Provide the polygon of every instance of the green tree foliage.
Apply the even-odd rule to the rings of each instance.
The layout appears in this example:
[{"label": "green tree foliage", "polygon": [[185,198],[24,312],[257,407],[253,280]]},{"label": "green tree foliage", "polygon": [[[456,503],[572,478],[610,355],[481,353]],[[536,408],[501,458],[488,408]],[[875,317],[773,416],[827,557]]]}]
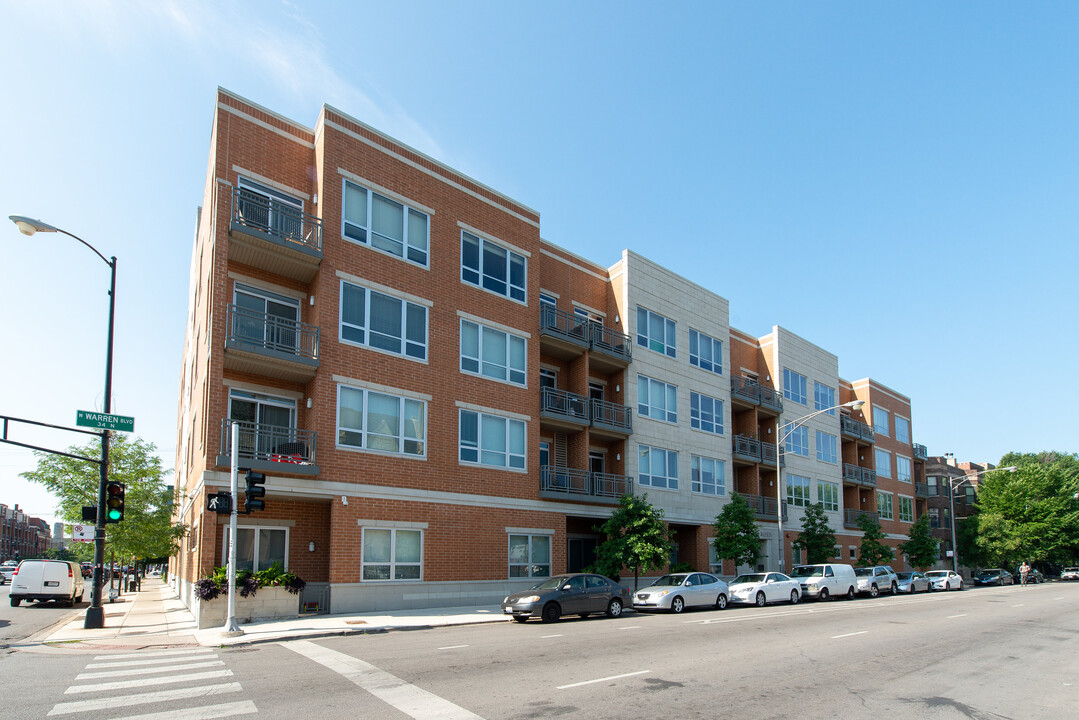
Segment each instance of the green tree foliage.
[{"label": "green tree foliage", "polygon": [[[106,525],[106,552],[113,551],[120,557],[157,558],[171,555],[184,535],[184,526],[172,522],[173,489],[164,482],[168,472],[163,470],[153,444],[118,433],[111,437],[109,456],[109,479],[125,483],[125,516],[122,522]],[[39,463],[36,469],[22,474],[23,478],[40,484],[59,499],[59,512],[66,524],[81,523],[81,508],[85,505],[97,505],[100,476],[99,466],[95,463],[43,452],[35,452]],[[85,446],[75,446],[67,449],[70,454],[96,458],[100,453],[100,442],[93,441]]]},{"label": "green tree foliage", "polygon": [[913,567],[923,570],[933,565],[940,558],[940,544],[939,539],[933,536],[929,524],[929,513],[923,513],[911,527],[908,534],[909,540],[899,544],[899,550],[906,555],[908,563]]},{"label": "green tree foliage", "polygon": [[634,590],[636,591],[640,572],[662,568],[667,564],[673,545],[670,539],[669,531],[663,520],[663,512],[649,503],[646,495],[640,497],[627,494],[620,498],[618,506],[606,522],[594,529],[603,533],[606,539],[596,549],[597,559],[594,567],[596,571],[618,580],[622,568],[631,568],[634,573]]},{"label": "green tree foliage", "polygon": [[1079,491],[1079,455],[1053,452],[1008,454],[1001,459],[1000,467],[1017,466],[1016,472],[997,471],[986,474],[980,482],[977,504],[977,543],[989,562],[1012,568],[1025,560],[1069,564],[1079,559],[1079,501],[1075,496]]},{"label": "green tree foliage", "polygon": [[796,551],[806,550],[807,564],[825,563],[835,554],[836,540],[835,534],[828,523],[823,504],[818,502],[805,507],[799,538],[792,543],[792,548]]},{"label": "green tree foliage", "polygon": [[755,565],[760,556],[760,535],[753,511],[743,497],[735,493],[717,516],[713,525],[713,545],[716,558],[733,560],[736,565]]},{"label": "green tree foliage", "polygon": [[862,514],[857,521],[857,525],[864,533],[858,553],[860,565],[864,566],[885,564],[894,559],[893,549],[884,542],[885,536],[881,529],[879,520],[868,514]]}]

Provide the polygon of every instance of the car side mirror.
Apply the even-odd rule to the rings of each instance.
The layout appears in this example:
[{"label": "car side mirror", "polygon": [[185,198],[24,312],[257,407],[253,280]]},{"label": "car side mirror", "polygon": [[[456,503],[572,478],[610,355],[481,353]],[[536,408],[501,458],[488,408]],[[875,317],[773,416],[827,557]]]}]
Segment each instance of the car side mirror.
[{"label": "car side mirror", "polygon": [[570,584],[566,584],[560,589],[563,591],[568,591],[572,589],[572,587]]}]

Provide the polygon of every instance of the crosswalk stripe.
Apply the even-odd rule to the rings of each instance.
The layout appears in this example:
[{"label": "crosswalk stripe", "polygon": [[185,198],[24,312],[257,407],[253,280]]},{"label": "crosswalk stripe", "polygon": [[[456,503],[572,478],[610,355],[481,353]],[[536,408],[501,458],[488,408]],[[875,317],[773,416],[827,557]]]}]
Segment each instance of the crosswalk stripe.
[{"label": "crosswalk stripe", "polygon": [[89,663],[85,669],[95,669],[128,667],[145,666],[157,664],[162,664],[188,662],[192,663],[202,661],[209,659],[216,658],[215,655],[204,655],[185,657],[173,657],[157,658],[145,660],[128,660],[117,662]]},{"label": "crosswalk stripe", "polygon": [[156,651],[103,655],[94,657],[93,660],[98,661],[104,661],[124,659],[174,656],[211,653],[215,652],[215,648],[195,648],[193,649],[188,649]]},{"label": "crosswalk stripe", "polygon": [[225,662],[218,660],[208,660],[206,661],[181,665],[161,665],[149,667],[126,668],[96,672],[83,673],[76,676],[75,681],[114,677],[126,677],[136,675],[143,675],[166,672],[185,671],[192,669],[219,666],[223,666]]},{"label": "crosswalk stripe", "polygon": [[47,714],[51,716],[62,715],[83,712],[114,709],[142,704],[146,704],[191,698],[204,697],[243,691],[239,682],[193,687],[122,696],[113,696],[89,700],[59,703]]},{"label": "crosswalk stripe", "polygon": [[134,680],[71,686],[66,690],[64,694],[73,694],[114,690],[148,686],[159,684],[168,684],[233,676],[232,670],[223,670],[184,674],[170,677],[152,678],[146,678]]},{"label": "crosswalk stripe", "polygon": [[239,702],[191,708],[117,718],[113,720],[211,720],[245,714],[251,714],[259,712],[252,701],[241,701]]}]

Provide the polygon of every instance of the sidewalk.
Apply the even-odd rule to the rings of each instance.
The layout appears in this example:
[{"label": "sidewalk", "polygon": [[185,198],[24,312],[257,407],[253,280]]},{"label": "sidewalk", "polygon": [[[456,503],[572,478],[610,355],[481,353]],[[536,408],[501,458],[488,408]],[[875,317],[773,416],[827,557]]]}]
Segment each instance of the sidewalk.
[{"label": "sidewalk", "polygon": [[392,613],[360,613],[345,615],[308,615],[293,619],[258,622],[240,625],[244,635],[224,638],[221,628],[197,629],[194,616],[182,603],[174,590],[156,577],[142,580],[142,592],[125,594],[114,603],[104,602],[105,628],[84,629],[85,608],[65,624],[51,631],[41,642],[45,644],[63,643],[95,648],[181,645],[227,646],[295,639],[308,639],[317,637],[428,628],[442,626],[507,621],[498,606],[487,606],[399,610]]}]

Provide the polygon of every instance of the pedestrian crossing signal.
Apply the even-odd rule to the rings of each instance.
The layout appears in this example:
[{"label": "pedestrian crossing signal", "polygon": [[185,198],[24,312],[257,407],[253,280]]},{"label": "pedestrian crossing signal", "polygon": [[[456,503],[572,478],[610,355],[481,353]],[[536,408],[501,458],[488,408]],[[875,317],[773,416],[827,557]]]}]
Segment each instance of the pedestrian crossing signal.
[{"label": "pedestrian crossing signal", "polygon": [[125,499],[125,485],[119,482],[109,481],[106,486],[106,523],[118,523],[124,519]]}]

